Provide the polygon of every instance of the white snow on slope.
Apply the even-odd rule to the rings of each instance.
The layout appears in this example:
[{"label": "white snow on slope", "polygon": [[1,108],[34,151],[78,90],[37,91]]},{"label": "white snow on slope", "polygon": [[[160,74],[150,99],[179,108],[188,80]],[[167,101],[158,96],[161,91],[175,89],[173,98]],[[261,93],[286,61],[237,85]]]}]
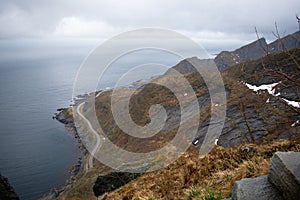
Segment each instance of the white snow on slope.
[{"label": "white snow on slope", "polygon": [[[275,87],[282,82],[277,82],[279,83],[266,84],[258,86],[253,85],[246,83],[245,84],[249,89],[257,93],[262,90],[267,90],[269,94],[273,95],[274,96],[279,96],[281,92],[275,93]],[[293,101],[285,99],[286,98],[280,98],[284,101],[289,105],[294,106],[292,107],[300,108],[300,102]],[[271,100],[267,99],[266,103],[270,103],[268,102]]]},{"label": "white snow on slope", "polygon": [[290,105],[297,108],[300,108],[300,102],[293,101],[282,98],[282,100],[283,100],[289,104]]},{"label": "white snow on slope", "polygon": [[291,125],[293,127],[294,127],[300,123],[300,121],[298,120]]},{"label": "white snow on slope", "polygon": [[266,84],[258,86],[253,85],[246,83],[245,84],[249,89],[255,91],[253,92],[257,92],[261,90],[267,90],[269,94],[273,95],[274,96],[278,96],[281,94],[279,93],[275,94],[275,87],[280,83],[282,82],[277,82],[279,83]]}]

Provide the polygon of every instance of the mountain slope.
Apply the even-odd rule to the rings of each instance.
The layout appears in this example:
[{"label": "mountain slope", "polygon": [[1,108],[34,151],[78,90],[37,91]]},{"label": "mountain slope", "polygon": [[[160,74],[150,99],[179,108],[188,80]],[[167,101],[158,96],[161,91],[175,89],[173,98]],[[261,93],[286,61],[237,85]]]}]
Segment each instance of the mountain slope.
[{"label": "mountain slope", "polygon": [[221,71],[231,66],[248,61],[258,59],[266,55],[265,49],[267,49],[267,44],[265,38],[262,38],[242,47],[232,52],[224,51],[217,55],[215,59],[214,60],[219,70]]},{"label": "mountain slope", "polygon": [[293,33],[282,38],[278,39],[273,42],[269,44],[268,45],[265,39],[266,38],[262,38],[231,52],[227,51],[224,51],[217,55],[215,59],[214,60],[219,70],[221,71],[237,64],[243,63],[244,62],[258,59],[270,54],[276,53],[285,50],[289,50],[295,48],[300,47],[300,31]]},{"label": "mountain slope", "polygon": [[[292,138],[296,141],[300,136],[299,123],[295,123],[300,119],[299,108],[288,105],[283,98],[299,102],[300,60],[300,49],[294,49],[266,56],[260,59],[237,64],[221,72],[225,86],[227,97],[227,114],[224,127],[221,135],[218,144],[227,148],[244,143],[266,143],[283,138]],[[176,162],[174,170],[172,166],[157,173],[153,172],[151,176],[143,175],[138,179],[120,189],[124,194],[112,192],[108,199],[128,199],[142,197],[146,199],[152,197],[161,198],[173,195],[183,197],[195,192],[193,188],[202,183],[198,182],[202,176],[211,177],[208,171],[202,171],[197,166],[201,163],[189,165],[197,156],[193,154],[200,149],[192,145],[193,138],[189,137],[189,129],[198,128],[197,137],[200,145],[207,131],[210,119],[210,111],[217,106],[211,104],[210,97],[204,79],[197,73],[185,68],[190,66],[190,61],[198,58],[190,58],[179,63],[175,68],[180,69],[196,94],[198,103],[201,109],[201,117],[199,121],[191,119],[188,123],[184,123],[186,137],[191,143],[187,156]],[[130,136],[124,132],[116,125],[111,110],[111,91],[102,92],[96,99],[95,107],[99,123],[106,134],[106,137],[116,145],[128,151],[135,152],[149,152],[163,147],[176,135],[181,120],[179,102],[175,95],[167,88],[161,85],[165,83],[176,84],[176,89],[183,94],[186,89],[186,85],[179,82],[169,72],[155,79],[156,84],[149,84],[135,90],[130,101],[130,113],[134,122],[142,126],[150,122],[149,109],[153,104],[162,104],[166,110],[167,120],[161,132],[150,138],[143,139]],[[80,183],[88,179],[81,178],[66,196],[67,199],[73,197],[91,199],[92,187]],[[256,93],[248,88],[245,83],[256,85],[267,84],[275,82],[279,84],[274,89],[282,94],[276,96],[263,91]],[[95,169],[86,176],[91,180],[96,180],[102,165],[98,163],[99,168]],[[123,97],[134,89],[119,88],[117,92],[118,96]],[[234,150],[225,150],[221,148],[217,155],[231,155]],[[183,105],[188,107],[193,104],[188,93]],[[193,172],[203,174],[195,180],[189,178]],[[253,162],[264,162],[268,165],[264,155]],[[91,106],[86,108],[87,119],[93,107]],[[216,173],[224,173],[225,169],[221,168]],[[137,188],[141,191],[146,188],[146,193],[140,194]],[[100,172],[104,174],[111,172],[106,169]],[[188,176],[180,170],[189,170]],[[211,63],[210,59],[198,63]],[[234,162],[235,157],[230,157],[229,162]],[[162,186],[155,180],[161,180]],[[225,186],[230,191],[230,184]],[[164,181],[171,180],[170,185]],[[150,194],[151,187],[155,191]],[[213,169],[218,166],[211,164]],[[253,165],[252,161],[246,165]],[[272,156],[270,152],[268,159]],[[265,144],[264,149],[269,145]],[[149,182],[145,181],[149,178]],[[155,187],[157,183],[159,187]],[[159,162],[159,159],[154,161]]]}]

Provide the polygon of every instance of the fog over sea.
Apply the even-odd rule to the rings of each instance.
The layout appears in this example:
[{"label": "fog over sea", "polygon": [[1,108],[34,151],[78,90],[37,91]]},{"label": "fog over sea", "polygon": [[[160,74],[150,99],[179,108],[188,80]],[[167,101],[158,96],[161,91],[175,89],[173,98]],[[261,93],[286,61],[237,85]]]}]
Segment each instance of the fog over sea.
[{"label": "fog over sea", "polygon": [[[51,118],[57,109],[71,105],[73,84],[78,70],[84,59],[99,42],[95,40],[80,40],[72,39],[59,41],[31,39],[15,40],[0,40],[0,93],[1,97],[0,106],[0,173],[7,177],[21,199],[28,200],[35,199],[48,192],[51,188],[63,186],[70,175],[67,170],[76,162],[80,155],[76,142],[72,135],[66,130],[64,126]],[[125,57],[117,61],[107,70],[98,89],[113,87],[117,79],[130,68],[145,63],[154,62],[169,66],[173,66],[181,59],[165,52],[157,52],[150,50],[146,50]],[[145,73],[133,78],[137,80],[148,78],[149,74]],[[151,75],[161,74],[165,71],[155,69]]]}]

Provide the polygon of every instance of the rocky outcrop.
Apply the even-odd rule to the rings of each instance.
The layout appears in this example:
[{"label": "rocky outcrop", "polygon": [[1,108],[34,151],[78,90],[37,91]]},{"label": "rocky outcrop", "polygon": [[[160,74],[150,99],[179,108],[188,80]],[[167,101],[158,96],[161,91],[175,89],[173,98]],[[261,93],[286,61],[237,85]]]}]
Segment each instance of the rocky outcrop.
[{"label": "rocky outcrop", "polygon": [[279,191],[276,190],[270,182],[269,184],[268,177],[266,176],[261,176],[263,177],[253,178],[244,179],[235,182],[234,187],[232,194],[232,200],[265,200],[269,199],[278,200],[283,200],[283,199]]},{"label": "rocky outcrop", "polygon": [[[167,74],[172,70],[170,69],[174,69],[183,74],[192,73],[196,71],[195,67],[196,68],[205,68],[203,69],[210,67],[215,67],[215,62],[214,64],[213,59],[200,59],[196,57],[190,57],[192,58],[188,58],[181,61],[175,66],[168,70],[166,73]],[[191,63],[197,63],[197,66],[196,66]]]},{"label": "rocky outcrop", "polygon": [[228,68],[228,67],[248,61],[255,60],[267,55],[268,54],[276,53],[285,50],[287,50],[295,48],[300,47],[300,31],[299,31],[292,34],[288,35],[269,44],[267,44],[265,38],[262,38],[256,41],[251,43],[231,52],[227,51],[222,52],[216,56],[215,60],[214,60],[219,70],[221,71]]},{"label": "rocky outcrop", "polygon": [[[300,47],[300,31],[293,34],[288,35],[269,44],[267,44],[265,38],[261,38],[253,42],[233,51],[223,51],[216,56],[215,59],[204,59],[199,61],[204,66],[213,61],[214,61],[217,67],[220,71],[224,70],[232,66],[252,60],[256,60],[265,56],[268,54],[276,53],[281,51],[295,48]],[[195,57],[194,57],[183,60],[172,68],[184,74],[195,72],[195,68],[193,66],[190,61],[194,59],[199,59]]]},{"label": "rocky outcrop", "polygon": [[61,108],[57,109],[58,113],[55,113],[53,118],[66,125],[71,125],[71,127],[74,123],[74,120],[73,116],[72,107],[68,107],[70,108]]},{"label": "rocky outcrop", "polygon": [[[238,145],[245,141],[249,142],[263,142],[264,138],[268,133],[262,117],[253,107],[246,108],[245,112],[247,116],[246,120],[243,116],[243,114],[237,106],[230,106],[226,111],[227,115],[225,121],[221,134],[219,137],[218,145],[228,148],[233,146]],[[210,120],[205,122],[200,124],[196,137],[199,141],[198,145],[202,144],[203,140],[207,133],[210,124]],[[248,132],[248,127],[251,131],[251,133]]]},{"label": "rocky outcrop", "polygon": [[9,183],[7,178],[2,176],[0,173],[0,199],[3,200],[19,200],[19,197],[18,196],[11,185]]},{"label": "rocky outcrop", "polygon": [[300,31],[297,32],[293,34],[288,35],[284,37],[279,40],[277,40],[273,42],[268,45],[268,49],[269,53],[274,53],[279,52],[283,50],[286,50],[296,48],[300,46]]},{"label": "rocky outcrop", "polygon": [[232,52],[224,51],[217,55],[214,61],[215,61],[216,64],[219,70],[221,71],[231,66],[251,60],[259,59],[260,58],[266,55],[267,45],[265,38],[262,38],[242,47]]},{"label": "rocky outcrop", "polygon": [[126,184],[132,180],[136,178],[142,174],[138,173],[120,172],[114,171],[116,172],[112,172],[106,175],[102,175],[98,177],[93,187],[93,190],[96,197],[100,196],[105,193],[108,192],[112,191]]},{"label": "rocky outcrop", "polygon": [[277,152],[273,156],[269,170],[268,174],[269,175],[251,179],[244,179],[235,182],[234,187],[231,198],[233,200],[267,200],[271,199],[278,200],[298,200],[300,196],[300,152]]},{"label": "rocky outcrop", "polygon": [[269,181],[282,193],[285,199],[287,199],[294,200],[299,199],[300,195],[300,153],[290,152],[285,153],[279,152],[273,156],[271,165],[270,166],[268,176]]}]

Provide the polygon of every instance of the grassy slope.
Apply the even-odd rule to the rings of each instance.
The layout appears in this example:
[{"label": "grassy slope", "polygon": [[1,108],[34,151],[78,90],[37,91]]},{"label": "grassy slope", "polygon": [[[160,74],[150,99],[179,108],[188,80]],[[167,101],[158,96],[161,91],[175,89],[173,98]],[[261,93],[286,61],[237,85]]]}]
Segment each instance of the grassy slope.
[{"label": "grassy slope", "polygon": [[165,169],[147,173],[119,189],[103,196],[99,199],[175,199],[202,199],[209,196],[215,196],[215,199],[229,197],[235,180],[246,178],[255,177],[267,174],[267,170],[269,166],[272,155],[277,151],[300,151],[300,145],[299,141],[280,140],[275,142],[256,145],[251,144],[257,147],[259,153],[250,155],[238,152],[239,146],[229,148],[217,147],[204,158],[199,158],[198,154],[189,152],[185,154],[174,163]]}]

